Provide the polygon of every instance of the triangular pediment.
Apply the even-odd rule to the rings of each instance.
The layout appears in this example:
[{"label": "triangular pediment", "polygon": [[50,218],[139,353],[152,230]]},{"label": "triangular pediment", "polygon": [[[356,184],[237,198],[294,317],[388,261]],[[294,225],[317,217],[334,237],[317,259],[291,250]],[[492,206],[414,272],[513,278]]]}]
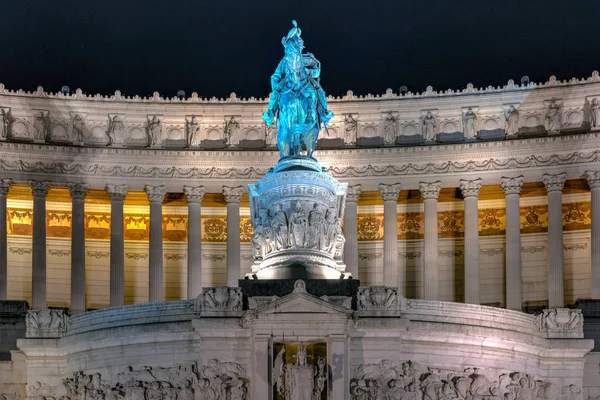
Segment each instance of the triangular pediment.
[{"label": "triangular pediment", "polygon": [[329,314],[346,315],[352,312],[345,308],[322,299],[307,293],[292,293],[283,297],[261,306],[256,310],[257,315],[280,314]]}]

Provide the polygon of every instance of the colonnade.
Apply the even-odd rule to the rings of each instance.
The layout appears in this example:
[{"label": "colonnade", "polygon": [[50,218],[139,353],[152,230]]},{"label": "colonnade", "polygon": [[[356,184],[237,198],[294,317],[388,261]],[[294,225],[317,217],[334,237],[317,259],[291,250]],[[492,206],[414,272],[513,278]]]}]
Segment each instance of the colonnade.
[{"label": "colonnade", "polygon": [[[564,307],[564,272],[562,218],[562,193],[567,174],[562,173],[554,175],[544,174],[543,180],[548,196],[548,296],[550,308]],[[520,310],[522,306],[520,224],[520,193],[524,180],[522,176],[500,178],[506,199],[506,306],[510,309]],[[464,298],[466,303],[480,304],[478,204],[479,194],[484,181],[480,178],[472,180],[460,180],[459,187],[464,199],[464,231]],[[423,298],[431,300],[439,300],[438,231],[438,197],[443,184],[439,181],[419,183],[419,188],[424,200],[423,281]],[[29,181],[33,200],[32,271],[32,309],[46,308],[46,199],[49,188],[49,181]],[[68,183],[72,203],[71,268],[71,308],[73,313],[85,312],[85,238],[84,201],[87,194],[87,185],[79,183]],[[110,253],[110,307],[124,305],[124,222],[123,203],[129,189],[127,185],[109,185],[105,186],[111,202]],[[150,202],[149,301],[164,301],[162,231],[162,209],[167,187],[145,185],[145,191]],[[186,186],[182,188],[188,202],[188,299],[198,296],[202,290],[201,224],[201,205],[205,192],[204,186]],[[380,195],[384,202],[383,278],[386,285],[394,286],[398,279],[397,200],[402,187],[400,183],[379,185]],[[240,275],[240,201],[244,191],[243,186],[233,187],[223,186],[223,192],[227,205],[227,254],[226,273],[228,286],[236,286]],[[585,175],[591,189],[592,217],[591,248],[592,298],[600,298],[600,171],[588,171]],[[346,242],[344,258],[348,272],[358,277],[358,201],[362,188],[359,184],[349,187],[346,199],[345,230]],[[0,181],[0,285],[0,300],[7,299],[7,196],[12,180],[4,179]]]}]

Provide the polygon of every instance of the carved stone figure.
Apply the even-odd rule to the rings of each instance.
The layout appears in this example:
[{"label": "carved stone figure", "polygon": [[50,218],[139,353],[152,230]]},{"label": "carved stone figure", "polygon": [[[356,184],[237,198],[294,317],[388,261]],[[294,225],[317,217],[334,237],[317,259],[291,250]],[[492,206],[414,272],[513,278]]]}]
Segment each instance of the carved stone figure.
[{"label": "carved stone figure", "polygon": [[560,133],[562,128],[562,124],[560,112],[560,106],[553,99],[548,108],[545,118],[545,127],[548,133],[555,134]]},{"label": "carved stone figure", "polygon": [[268,238],[268,234],[269,230],[267,225],[264,225],[264,223],[269,221],[263,221],[259,215],[256,220],[256,224],[254,228],[254,232],[251,240],[251,244],[254,260],[262,260],[266,256],[269,251]]},{"label": "carved stone figure", "polygon": [[0,107],[0,139],[6,139],[11,137],[11,128],[14,121],[14,117],[12,117],[11,110],[10,108],[4,108]]},{"label": "carved stone figure", "polygon": [[277,133],[276,122],[274,122],[270,125],[265,124],[265,136],[266,146],[269,147],[273,147],[277,145]]},{"label": "carved stone figure", "polygon": [[590,127],[594,128],[600,126],[600,103],[598,99],[599,98],[593,98],[591,102],[589,111],[590,111],[589,119],[590,123]]},{"label": "carved stone figure", "polygon": [[358,125],[357,121],[352,114],[347,114],[344,119],[345,133],[345,138],[344,142],[347,144],[356,144],[357,138],[357,131]]},{"label": "carved stone figure", "polygon": [[545,309],[541,314],[537,316],[537,323],[540,330],[549,334],[560,336],[566,335],[583,336],[583,316],[581,310],[575,309],[557,308],[555,309]]},{"label": "carved stone figure", "polygon": [[122,143],[124,135],[125,127],[123,121],[119,115],[115,115],[111,117],[113,118],[109,118],[108,136],[109,138],[108,145],[119,144],[117,143]]},{"label": "carved stone figure", "polygon": [[69,316],[62,310],[42,309],[37,310],[29,310],[29,311],[26,317],[27,337],[58,337],[65,333],[70,320]]},{"label": "carved stone figure", "polygon": [[336,239],[336,212],[335,208],[331,208],[326,211],[325,218],[325,237],[322,245],[324,250],[333,255],[335,253]]},{"label": "carved stone figure", "polygon": [[335,259],[342,259],[344,252],[344,247],[346,239],[345,239],[342,228],[342,220],[338,217],[336,217],[335,222],[335,242],[333,254]]},{"label": "carved stone figure", "polygon": [[301,37],[301,31],[298,27],[296,21],[292,21],[294,26],[282,40],[285,50],[285,54],[271,78],[272,91],[267,109],[262,116],[268,126],[272,125],[274,118],[278,119],[278,146],[281,158],[292,155],[301,155],[302,145],[306,147],[307,156],[312,157],[322,123],[325,127],[334,115],[327,108],[327,98],[320,84],[320,76],[321,66],[319,61],[310,53],[303,54],[304,43]]},{"label": "carved stone figure", "polygon": [[301,202],[297,200],[296,206],[290,217],[290,224],[289,228],[290,236],[290,244],[292,248],[300,248],[305,247],[305,243],[308,225],[306,213],[304,208]]},{"label": "carved stone figure", "polygon": [[148,146],[158,146],[162,144],[162,129],[161,122],[158,116],[152,116],[152,119],[148,115],[147,125],[146,125],[148,141]]},{"label": "carved stone figure", "polygon": [[34,140],[42,141],[47,140],[49,133],[49,127],[50,123],[49,118],[47,113],[43,111],[39,111],[34,117],[34,121],[33,125],[34,129]]},{"label": "carved stone figure", "polygon": [[241,290],[240,288],[222,286],[220,287],[216,287],[204,288],[203,292],[198,296],[197,303],[200,310],[209,311],[242,311],[243,301]]},{"label": "carved stone figure", "polygon": [[506,136],[513,136],[518,134],[519,128],[519,111],[512,104],[505,113],[505,132]]},{"label": "carved stone figure", "polygon": [[80,114],[75,114],[72,121],[73,134],[74,136],[73,140],[77,143],[83,143],[85,140],[85,134],[86,126],[85,122],[83,118]]},{"label": "carved stone figure", "polygon": [[225,137],[229,146],[235,146],[239,145],[240,137],[239,138],[240,124],[236,121],[234,116],[231,116],[230,120],[225,122]]},{"label": "carved stone figure", "polygon": [[320,357],[314,365],[308,362],[307,345],[301,343],[297,345],[297,351],[293,356],[295,363],[285,363],[285,344],[276,356],[273,367],[273,371],[272,384],[275,388],[279,396],[286,400],[321,400],[323,392],[326,386],[327,376],[327,366],[324,359]]},{"label": "carved stone figure", "polygon": [[427,111],[426,115],[422,119],[422,131],[424,140],[428,142],[435,141],[436,137],[435,128],[436,130],[436,121],[431,111]]},{"label": "carved stone figure", "polygon": [[384,121],[384,142],[390,144],[395,143],[397,130],[397,122],[395,117],[390,112]]},{"label": "carved stone figure", "polygon": [[270,223],[271,231],[271,237],[273,242],[274,250],[278,251],[283,249],[288,248],[288,219],[286,214],[283,210],[281,203],[276,206],[275,212],[272,218]]},{"label": "carved stone figure", "polygon": [[313,209],[309,212],[308,221],[309,228],[308,231],[308,236],[306,242],[306,247],[320,249],[324,248],[325,242],[325,217],[321,209],[321,206],[317,203],[313,203]]},{"label": "carved stone figure", "polygon": [[197,116],[193,115],[186,119],[186,128],[187,146],[190,147],[198,145],[198,139],[199,125],[196,121],[196,117]]},{"label": "carved stone figure", "polygon": [[465,139],[475,139],[477,135],[476,124],[477,116],[470,106],[463,116],[464,126],[464,135]]},{"label": "carved stone figure", "polygon": [[396,310],[400,310],[402,307],[402,300],[398,292],[397,288],[381,286],[373,286],[371,287],[359,287],[357,294],[357,306],[358,310],[368,311],[379,310],[389,311]]}]

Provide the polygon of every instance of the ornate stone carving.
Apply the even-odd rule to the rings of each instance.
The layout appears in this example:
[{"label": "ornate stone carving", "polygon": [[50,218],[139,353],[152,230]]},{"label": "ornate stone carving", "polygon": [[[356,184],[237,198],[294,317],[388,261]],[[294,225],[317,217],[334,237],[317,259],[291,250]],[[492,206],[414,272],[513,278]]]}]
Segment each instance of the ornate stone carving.
[{"label": "ornate stone carving", "polygon": [[65,250],[49,249],[48,252],[49,255],[59,257],[63,257],[72,255],[70,250]]},{"label": "ornate stone carving", "polygon": [[600,124],[600,102],[597,98],[593,98],[589,104],[589,117],[590,127],[593,128],[597,128]]},{"label": "ornate stone carving", "polygon": [[163,141],[162,124],[161,116],[155,115],[148,115],[147,118],[146,126],[145,126],[147,138],[147,146],[152,147],[161,146]]},{"label": "ornate stone carving", "polygon": [[243,298],[241,288],[223,286],[218,287],[204,288],[203,292],[196,298],[196,311],[242,311],[243,303]]},{"label": "ornate stone carving", "polygon": [[422,111],[421,122],[421,128],[423,139],[427,142],[432,142],[436,140],[436,118],[431,109],[426,111]]},{"label": "ornate stone carving", "polygon": [[49,138],[50,132],[50,126],[51,124],[49,115],[49,111],[45,110],[37,110],[33,118],[33,139],[36,141],[45,141]]},{"label": "ornate stone carving", "polygon": [[183,186],[183,191],[187,199],[188,203],[202,203],[205,192],[205,187],[202,185],[194,187],[186,185]]},{"label": "ornate stone carving", "polygon": [[519,130],[519,112],[514,105],[510,105],[508,109],[504,112],[505,122],[505,134],[507,137],[516,136]]},{"label": "ornate stone carving", "polygon": [[111,200],[112,201],[124,201],[125,198],[129,189],[127,185],[121,185],[107,184],[106,189],[108,193]]},{"label": "ornate stone carving", "polygon": [[244,189],[243,186],[231,187],[227,186],[223,186],[223,192],[225,199],[227,203],[239,203],[244,193]]},{"label": "ornate stone carving", "polygon": [[27,400],[55,400],[55,392],[54,388],[45,383],[37,381],[35,383],[27,385],[27,393],[28,395]]},{"label": "ornate stone carving", "polygon": [[426,367],[411,361],[399,362],[384,360],[376,364],[363,364],[357,367],[353,377],[350,381],[350,399],[355,400],[372,400],[387,399],[418,400],[422,399],[435,400],[515,400],[523,399],[534,400],[575,400],[580,398],[581,390],[577,385],[568,385],[561,388],[553,382],[536,379],[530,375],[519,372],[509,372],[498,375],[489,373],[479,368],[470,367],[460,371],[431,367]]},{"label": "ornate stone carving", "polygon": [[353,185],[348,187],[346,195],[346,202],[358,202],[359,197],[362,190],[362,186],[360,185]]},{"label": "ornate stone carving", "polygon": [[0,195],[4,195],[5,196],[8,194],[10,187],[12,183],[12,179],[1,179],[0,182]]},{"label": "ornate stone carving", "polygon": [[110,254],[110,252],[106,251],[107,252],[101,251],[87,251],[87,256],[90,257],[99,259],[104,258],[109,258]]},{"label": "ornate stone carving", "polygon": [[386,144],[394,144],[396,140],[397,130],[397,124],[396,117],[393,112],[389,112],[384,120],[383,125],[383,130],[384,140]]},{"label": "ornate stone carving", "polygon": [[87,184],[75,183],[68,183],[69,192],[72,199],[78,199],[82,200],[86,197],[88,190],[88,186]]},{"label": "ornate stone carving", "polygon": [[32,248],[14,247],[10,246],[12,247],[9,247],[9,251],[13,254],[16,254],[21,256],[24,255],[28,255],[32,253]]},{"label": "ornate stone carving", "polygon": [[401,190],[401,183],[396,183],[394,184],[379,184],[379,191],[381,196],[384,201],[397,201],[399,194]]},{"label": "ornate stone carving", "polygon": [[554,308],[556,309],[544,309],[542,313],[537,316],[537,324],[540,330],[545,333],[551,338],[583,338],[583,313],[578,309]]},{"label": "ornate stone carving", "polygon": [[226,119],[224,123],[224,136],[228,145],[231,146],[238,146],[241,138],[240,135],[240,131],[241,131],[239,122],[235,118],[235,116],[231,116],[228,120]]},{"label": "ornate stone carving", "polygon": [[484,181],[480,178],[473,180],[466,180],[460,179],[459,186],[461,190],[463,197],[478,197],[483,182]]},{"label": "ornate stone carving", "polygon": [[543,182],[546,188],[547,192],[557,191],[561,191],[563,190],[567,175],[565,172],[553,175],[549,174],[543,174]]},{"label": "ornate stone carving", "polygon": [[406,307],[404,298],[398,294],[398,287],[375,286],[367,287],[362,286],[358,288],[357,296],[357,307],[358,311],[400,311]]},{"label": "ornate stone carving", "polygon": [[0,107],[0,140],[4,140],[12,138],[12,125],[16,119],[12,115],[10,107]]},{"label": "ornate stone carving", "polygon": [[600,187],[600,171],[586,171],[584,175],[590,188],[592,189]]},{"label": "ornate stone carving", "polygon": [[32,181],[34,180],[30,181],[30,189],[33,197],[41,197],[45,198],[47,196],[49,189],[49,182],[45,181]]},{"label": "ornate stone carving", "polygon": [[[147,366],[137,370],[130,366],[127,371],[119,373],[116,383],[102,379],[102,375],[98,373],[86,374],[81,370],[62,380],[65,393],[63,400],[90,399],[98,400],[109,399],[180,400],[208,399],[213,400],[247,400],[249,383],[245,369],[240,364],[229,362],[223,362],[213,359],[208,361],[206,365],[199,367],[195,364],[183,364],[166,368],[158,368]],[[52,390],[47,394],[54,394]]]},{"label": "ornate stone carving", "polygon": [[163,203],[166,192],[166,187],[163,185],[157,186],[145,185],[144,189],[147,195],[148,199],[150,203],[156,202]]},{"label": "ornate stone carving", "polygon": [[356,144],[357,138],[358,126],[358,122],[352,114],[346,114],[344,120],[344,128],[345,132],[344,139],[345,144],[349,144],[352,145]]},{"label": "ornate stone carving", "polygon": [[136,261],[146,259],[148,258],[148,253],[130,252],[126,252],[125,255],[126,258],[131,259]]},{"label": "ornate stone carving", "polygon": [[549,134],[559,134],[562,128],[562,124],[561,111],[560,113],[561,106],[553,99],[549,105],[545,117],[545,121],[544,125]]},{"label": "ornate stone carving", "polygon": [[285,362],[286,345],[284,343],[276,356],[273,365],[273,375],[271,384],[275,387],[277,394],[287,400],[321,399],[326,386],[328,373],[328,367],[323,357],[319,357],[311,363],[308,361],[307,345],[303,343],[298,343],[296,354],[291,357],[296,360],[293,363]]},{"label": "ornate stone carving", "polygon": [[71,128],[72,126],[71,135],[71,140],[76,143],[84,143],[88,135],[88,130],[87,125],[85,120],[87,115],[84,113],[71,113]]},{"label": "ornate stone carving", "polygon": [[473,140],[477,138],[477,116],[472,108],[473,107],[469,107],[463,114],[463,125],[464,129],[463,133],[466,140]]},{"label": "ornate stone carving", "polygon": [[294,286],[293,293],[307,293],[306,288],[306,283],[302,280],[300,279],[295,281]]},{"label": "ornate stone carving", "polygon": [[108,119],[108,126],[107,131],[108,141],[107,145],[117,145],[122,144],[125,138],[125,131],[124,116],[120,114],[109,114]]},{"label": "ornate stone carving", "polygon": [[442,181],[437,181],[435,182],[429,182],[431,183],[423,182],[419,182],[419,188],[424,199],[433,199],[437,200],[439,196],[440,191],[442,187]]},{"label": "ornate stone carving", "polygon": [[524,181],[524,177],[522,175],[517,177],[502,177],[500,181],[502,187],[504,191],[505,195],[515,194],[519,195]]},{"label": "ornate stone carving", "polygon": [[37,310],[29,310],[26,319],[26,335],[28,338],[43,337],[60,337],[64,335],[70,323],[70,318],[63,310],[57,309],[41,309]]},{"label": "ornate stone carving", "polygon": [[194,147],[198,146],[200,142],[199,137],[199,132],[200,128],[195,115],[186,116],[185,122],[185,126],[187,142],[187,147]]}]

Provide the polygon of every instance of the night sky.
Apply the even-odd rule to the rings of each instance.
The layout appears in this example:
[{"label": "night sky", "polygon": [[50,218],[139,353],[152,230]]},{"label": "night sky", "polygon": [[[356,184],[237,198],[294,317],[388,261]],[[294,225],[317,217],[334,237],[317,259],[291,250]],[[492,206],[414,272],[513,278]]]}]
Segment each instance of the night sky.
[{"label": "night sky", "polygon": [[297,19],[306,46],[322,63],[322,85],[328,94],[341,95],[351,88],[356,94],[383,93],[389,86],[396,91],[404,84],[412,91],[423,91],[428,84],[439,90],[464,88],[469,81],[476,86],[503,85],[509,78],[519,82],[521,76],[528,75],[532,81],[541,82],[554,74],[559,79],[590,76],[593,69],[600,69],[600,0],[539,1],[535,0],[504,1],[414,0],[277,1],[239,0],[185,1],[163,0],[53,0],[5,0],[0,8],[0,81],[11,89],[34,90],[39,84],[49,91],[58,91],[63,84],[90,93],[112,94],[117,88],[127,95],[149,95],[155,90],[166,96],[174,96],[179,89],[205,97],[223,97],[234,91],[242,97],[269,95],[269,78],[282,56],[281,39],[291,27],[291,19]]}]

